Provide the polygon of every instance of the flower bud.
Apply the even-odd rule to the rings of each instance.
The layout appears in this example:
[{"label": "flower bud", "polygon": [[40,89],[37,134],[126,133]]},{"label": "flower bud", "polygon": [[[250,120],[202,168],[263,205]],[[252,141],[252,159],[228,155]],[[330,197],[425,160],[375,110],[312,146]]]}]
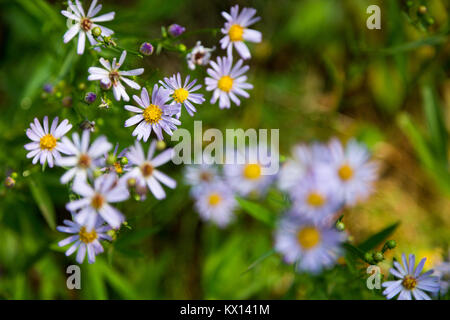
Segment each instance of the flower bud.
[{"label": "flower bud", "polygon": [[156,146],[157,150],[164,150],[166,147],[166,143],[162,140],[158,140]]},{"label": "flower bud", "polygon": [[336,229],[339,231],[343,231],[345,228],[345,224],[343,222],[339,221],[336,223]]},{"label": "flower bud", "polygon": [[16,183],[15,179],[10,176],[5,179],[4,184],[7,188],[12,188],[14,187]]},{"label": "flower bud", "polygon": [[97,169],[93,172],[94,179],[95,178],[96,178],[100,177],[103,173],[101,170]]},{"label": "flower bud", "polygon": [[43,88],[43,89],[45,92],[50,94],[53,93],[54,89],[52,85],[50,84],[45,84]]},{"label": "flower bud", "polygon": [[85,98],[85,102],[89,104],[93,103],[93,101],[94,103],[97,97],[96,94],[92,92],[88,92],[87,94],[86,92]]},{"label": "flower bud", "polygon": [[83,82],[81,82],[80,84],[79,82],[78,89],[82,91],[86,89],[86,84]]},{"label": "flower bud", "polygon": [[387,248],[392,249],[394,249],[396,246],[397,245],[395,240],[390,240],[386,242],[386,244]]},{"label": "flower bud", "polygon": [[370,252],[366,252],[364,255],[364,260],[369,263],[373,263],[373,254]]},{"label": "flower bud", "polygon": [[98,27],[94,27],[91,32],[93,33],[91,34],[95,37],[99,37],[102,33],[102,32],[101,28],[97,26]]},{"label": "flower bud", "polygon": [[127,165],[128,163],[128,159],[126,157],[122,157],[120,161],[121,165]]},{"label": "flower bud", "polygon": [[136,186],[136,180],[135,178],[131,178],[127,180],[127,184],[129,188],[132,188]]},{"label": "flower bud", "polygon": [[139,50],[143,55],[148,56],[152,55],[154,48],[152,44],[147,42],[143,42]]},{"label": "flower bud", "polygon": [[168,31],[170,35],[174,37],[178,37],[179,36],[185,32],[185,28],[177,24],[173,24],[169,26]]},{"label": "flower bud", "polygon": [[418,14],[421,15],[423,15],[427,13],[427,7],[423,5],[422,5],[420,6],[419,6],[418,10]]},{"label": "flower bud", "polygon": [[117,161],[117,157],[115,155],[111,154],[112,155],[108,155],[107,160],[108,161],[106,161],[108,165],[112,165]]},{"label": "flower bud", "polygon": [[184,44],[180,44],[179,43],[178,48],[179,51],[184,53],[187,49],[185,45]]},{"label": "flower bud", "polygon": [[14,179],[17,179],[18,175],[17,172],[12,172],[10,176]]},{"label": "flower bud", "polygon": [[384,258],[384,256],[382,252],[376,252],[373,256],[374,260],[377,262],[379,262],[383,260]]}]

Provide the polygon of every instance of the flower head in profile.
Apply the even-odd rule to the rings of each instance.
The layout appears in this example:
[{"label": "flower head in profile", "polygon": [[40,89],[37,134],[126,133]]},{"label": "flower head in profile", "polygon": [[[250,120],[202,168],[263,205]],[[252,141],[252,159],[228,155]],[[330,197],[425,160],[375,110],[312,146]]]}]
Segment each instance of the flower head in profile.
[{"label": "flower head in profile", "polygon": [[118,63],[115,57],[111,64],[107,59],[101,58],[99,60],[101,64],[104,68],[95,67],[91,67],[87,70],[90,74],[88,78],[89,81],[94,81],[98,80],[103,84],[101,85],[107,87],[111,85],[115,99],[118,101],[120,101],[122,97],[124,101],[129,101],[129,97],[121,81],[122,81],[130,87],[137,90],[138,90],[142,87],[134,81],[126,77],[132,76],[136,76],[140,75],[144,72],[144,68],[140,68],[127,71],[119,71],[119,69],[122,65],[125,60],[127,52],[123,50]]},{"label": "flower head in profile", "polygon": [[155,84],[153,88],[151,99],[151,101],[146,87],[142,88],[141,95],[140,97],[133,95],[133,98],[139,107],[131,105],[125,105],[125,109],[137,114],[125,121],[125,127],[137,125],[132,134],[132,135],[137,137],[137,141],[143,139],[145,143],[150,136],[150,135],[153,130],[159,140],[163,140],[163,129],[167,134],[172,135],[177,128],[176,126],[181,124],[181,122],[173,116],[180,112],[181,108],[180,104],[170,104],[170,91]]},{"label": "flower head in profile", "polygon": [[146,157],[144,151],[140,142],[136,141],[134,146],[130,147],[126,155],[131,165],[130,171],[126,173],[122,178],[126,181],[132,178],[136,180],[136,185],[140,187],[147,187],[157,199],[162,199],[166,197],[166,193],[162,187],[161,183],[172,189],[176,188],[176,181],[157,169],[160,166],[170,161],[174,154],[173,149],[167,149],[158,155],[154,157],[156,146],[156,140],[152,140]]},{"label": "flower head in profile", "polygon": [[377,176],[377,167],[374,163],[369,161],[370,154],[365,146],[353,140],[349,141],[344,149],[340,141],[335,139],[331,141],[329,148],[331,157],[330,165],[334,176],[334,180],[338,183],[337,191],[341,193],[347,205],[353,205],[359,200],[365,199],[372,192],[372,185]]},{"label": "flower head in profile", "polygon": [[93,187],[88,184],[87,181],[75,180],[73,187],[73,191],[82,197],[81,199],[72,201],[65,206],[71,212],[76,212],[74,216],[74,220],[81,225],[85,226],[89,232],[100,221],[104,221],[114,229],[118,229],[124,220],[124,215],[110,204],[124,201],[129,198],[129,193],[125,183],[119,179],[115,173],[109,173],[101,176],[96,179]]},{"label": "flower head in profile", "polygon": [[231,222],[234,217],[233,211],[235,208],[237,203],[234,197],[233,191],[231,189],[228,185],[221,181],[215,181],[217,182],[210,183],[207,188],[203,188],[195,194],[195,206],[201,218],[205,221],[209,221],[217,225],[222,228],[227,226]]},{"label": "flower head in profile", "polygon": [[179,72],[170,78],[164,78],[164,81],[160,81],[160,83],[165,89],[169,90],[169,92],[174,104],[183,104],[185,108],[191,117],[197,111],[194,104],[202,104],[205,100],[202,94],[194,92],[201,88],[201,84],[195,85],[197,81],[195,78],[193,81],[189,82],[190,76],[188,75],[183,83]]},{"label": "flower head in profile", "polygon": [[231,104],[230,99],[237,105],[241,105],[238,96],[246,98],[250,96],[245,90],[252,89],[253,85],[246,82],[248,77],[243,74],[249,70],[249,66],[242,66],[243,62],[241,59],[233,67],[233,62],[232,57],[218,57],[216,62],[210,61],[211,68],[207,68],[207,72],[210,77],[205,77],[206,91],[213,91],[213,95],[211,101],[212,105],[219,99],[219,106],[221,109],[226,108],[230,108]]},{"label": "flower head in profile", "polygon": [[76,261],[80,264],[82,264],[87,253],[89,263],[91,264],[95,262],[96,256],[104,251],[104,250],[100,242],[102,240],[112,240],[110,236],[105,233],[111,229],[108,225],[103,225],[103,221],[99,220],[95,227],[89,231],[84,225],[81,225],[75,221],[65,220],[64,221],[65,226],[58,226],[57,230],[64,233],[73,234],[65,239],[61,241],[57,244],[61,247],[72,244],[66,252],[66,256],[69,256],[78,250],[76,257]]},{"label": "flower head in profile", "polygon": [[186,59],[188,64],[189,69],[194,70],[195,70],[196,65],[203,66],[204,66],[208,65],[211,57],[211,52],[215,50],[215,47],[211,48],[207,48],[202,45],[200,41],[197,41],[197,42],[194,48],[186,55]]},{"label": "flower head in profile", "polygon": [[409,256],[409,261],[407,261],[406,255],[402,254],[402,265],[396,261],[394,261],[394,268],[390,268],[390,274],[399,279],[399,280],[383,282],[382,286],[386,288],[383,292],[387,299],[391,299],[399,294],[398,300],[412,300],[412,296],[417,300],[429,300],[431,299],[425,292],[437,293],[440,289],[439,278],[436,276],[431,276],[434,270],[430,270],[422,274],[421,275],[426,259],[424,257],[415,268],[415,255],[411,254]]},{"label": "flower head in profile", "polygon": [[92,173],[98,165],[99,160],[104,153],[109,151],[113,146],[107,141],[106,137],[102,136],[99,137],[90,145],[90,130],[84,130],[81,137],[75,132],[72,136],[72,141],[65,137],[61,140],[64,146],[67,151],[68,157],[61,157],[55,162],[59,166],[71,168],[61,177],[61,183],[65,184],[72,180],[72,179],[85,181],[87,179],[88,175],[92,177]]},{"label": "flower head in profile", "polygon": [[231,58],[233,47],[235,47],[239,54],[244,59],[249,59],[251,56],[250,52],[244,41],[257,43],[261,42],[262,38],[261,32],[248,28],[251,25],[260,20],[260,17],[254,17],[257,11],[253,8],[243,8],[239,14],[239,6],[236,5],[231,8],[230,13],[222,12],[222,15],[226,20],[225,24],[221,31],[225,36],[220,41],[222,49],[227,49],[227,53]]},{"label": "flower head in profile", "polygon": [[54,118],[50,127],[49,124],[48,117],[45,115],[42,126],[36,117],[33,123],[30,123],[30,128],[26,130],[26,135],[33,141],[24,146],[26,150],[28,150],[27,158],[33,158],[32,163],[35,164],[39,161],[42,166],[47,162],[49,167],[53,167],[55,160],[61,157],[60,152],[65,153],[67,152],[62,144],[60,140],[67,132],[71,130],[72,126],[67,119],[63,120],[58,126],[58,117]]},{"label": "flower head in profile", "polygon": [[69,29],[63,36],[64,43],[68,42],[78,34],[78,38],[77,53],[80,55],[84,53],[86,36],[87,37],[91,45],[98,44],[92,33],[92,29],[99,27],[101,30],[101,35],[105,36],[109,36],[114,33],[112,30],[97,24],[99,22],[109,21],[114,20],[115,12],[111,12],[96,17],[103,5],[96,6],[98,0],[93,0],[86,14],[79,0],[75,0],[75,5],[69,0],[68,3],[69,8],[60,12],[71,21]]},{"label": "flower head in profile", "polygon": [[275,250],[283,255],[285,263],[294,264],[297,272],[309,272],[315,274],[320,272],[324,269],[331,267],[335,264],[342,251],[341,246],[346,237],[345,233],[339,232],[327,224],[315,222],[307,218],[288,215],[280,224],[275,235]]}]

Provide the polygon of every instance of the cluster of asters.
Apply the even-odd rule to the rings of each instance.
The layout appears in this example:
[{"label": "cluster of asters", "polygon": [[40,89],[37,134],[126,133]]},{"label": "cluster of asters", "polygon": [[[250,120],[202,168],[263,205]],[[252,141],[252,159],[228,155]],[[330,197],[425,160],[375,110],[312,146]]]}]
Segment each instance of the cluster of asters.
[{"label": "cluster of asters", "polygon": [[[174,150],[167,149],[155,156],[157,141],[152,139],[146,154],[140,141],[147,142],[153,132],[159,141],[163,140],[163,131],[170,136],[181,123],[180,118],[183,105],[190,117],[196,112],[196,107],[205,101],[203,94],[196,93],[202,86],[188,76],[183,79],[179,73],[163,79],[153,86],[151,93],[138,84],[136,77],[144,73],[144,69],[122,70],[128,52],[124,50],[118,59],[110,60],[99,58],[100,67],[93,66],[88,69],[88,81],[97,81],[103,90],[111,89],[116,100],[131,101],[126,86],[134,90],[140,90],[140,95],[131,95],[136,105],[126,104],[124,109],[135,114],[125,121],[124,127],[136,126],[131,134],[136,138],[135,144],[118,154],[117,145],[111,156],[112,145],[105,136],[100,136],[91,142],[91,130],[84,130],[81,134],[74,132],[71,137],[67,136],[72,127],[67,118],[60,122],[57,116],[50,122],[46,115],[42,122],[35,118],[26,133],[31,142],[24,146],[32,163],[52,168],[54,164],[67,170],[61,177],[61,183],[69,185],[76,198],[65,206],[72,216],[72,220],[65,220],[58,230],[72,235],[60,242],[60,246],[70,245],[65,255],[76,253],[76,261],[81,264],[87,255],[88,263],[93,263],[97,254],[103,252],[101,240],[111,240],[107,231],[120,228],[126,217],[113,205],[126,200],[130,197],[130,187],[144,195],[148,189],[158,200],[167,197],[162,185],[176,188],[176,181],[157,169],[172,159]],[[199,41],[187,56],[189,69],[193,69],[196,65],[211,66],[207,71],[211,78],[205,78],[208,91],[213,91],[212,104],[219,100],[219,108],[230,107],[230,100],[239,105],[238,96],[249,97],[244,90],[253,88],[246,81],[244,74],[249,68],[240,60],[233,65],[232,50],[234,46],[244,60],[251,57],[244,41],[260,42],[261,33],[247,27],[260,19],[254,17],[256,10],[244,8],[240,14],[237,5],[229,13],[223,12],[226,22],[222,31],[225,35],[221,42],[223,49],[227,49],[227,56],[217,58],[217,62],[210,61],[212,49],[204,48]],[[100,24],[114,19],[114,12],[99,15],[102,5],[93,0],[86,11],[79,0],[69,1],[67,9],[60,12],[67,18],[68,31],[63,36],[64,44],[78,36],[76,52],[80,55],[84,54],[86,37],[93,50],[100,52],[106,42],[114,43],[111,37],[114,31]],[[179,36],[186,29],[176,24],[169,27],[169,33],[174,37]],[[154,48],[145,42],[140,51],[150,53]],[[96,98],[92,95],[86,98],[90,103]]]}]

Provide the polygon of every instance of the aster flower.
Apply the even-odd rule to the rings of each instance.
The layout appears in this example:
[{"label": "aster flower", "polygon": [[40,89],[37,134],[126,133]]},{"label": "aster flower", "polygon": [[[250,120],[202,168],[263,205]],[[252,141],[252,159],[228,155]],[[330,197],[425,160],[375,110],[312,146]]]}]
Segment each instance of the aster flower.
[{"label": "aster flower", "polygon": [[235,154],[235,159],[229,159],[228,157],[226,163],[223,167],[225,178],[229,185],[240,195],[245,196],[251,193],[261,194],[265,192],[275,176],[271,175],[264,175],[263,169],[270,166],[270,163],[263,163],[263,162],[258,153],[258,148],[247,148],[243,150],[238,150]]},{"label": "aster flower", "polygon": [[415,268],[415,255],[411,254],[409,256],[409,261],[407,261],[405,254],[402,254],[402,259],[403,265],[394,260],[394,268],[390,268],[390,274],[399,279],[399,280],[383,282],[382,286],[386,288],[383,292],[387,299],[391,299],[399,293],[398,300],[412,300],[412,296],[417,300],[430,300],[430,297],[423,291],[434,293],[439,291],[440,287],[439,282],[439,278],[435,276],[431,276],[434,270],[430,270],[422,274],[421,275],[426,259],[424,257]]},{"label": "aster flower", "polygon": [[201,84],[195,85],[197,81],[195,78],[193,81],[189,82],[190,76],[188,75],[183,83],[181,79],[180,72],[170,78],[164,78],[164,83],[163,81],[159,81],[162,86],[169,91],[170,94],[173,99],[173,104],[182,104],[191,117],[197,111],[193,104],[202,104],[205,100],[203,94],[197,93],[193,93],[201,88]]},{"label": "aster flower", "polygon": [[365,146],[353,140],[349,141],[345,149],[339,141],[335,139],[331,141],[329,148],[331,157],[330,164],[326,164],[331,168],[334,179],[338,184],[337,191],[341,193],[347,204],[352,205],[358,201],[366,198],[372,192],[372,183],[376,180],[377,172],[377,167],[374,163],[369,161],[370,154]]},{"label": "aster flower", "polygon": [[58,246],[62,247],[67,245],[72,244],[66,252],[66,256],[71,256],[77,249],[76,261],[80,264],[82,264],[87,253],[89,263],[91,264],[95,262],[95,257],[104,251],[104,250],[99,240],[112,240],[110,236],[105,233],[111,229],[110,226],[102,225],[103,222],[99,220],[94,229],[89,230],[84,226],[74,221],[64,220],[65,226],[58,226],[57,230],[64,233],[72,234],[71,236],[59,242]]},{"label": "aster flower", "polygon": [[137,140],[143,139],[145,143],[153,130],[159,140],[163,140],[162,130],[164,130],[167,134],[172,135],[177,128],[176,126],[182,123],[173,116],[180,112],[181,106],[178,104],[169,105],[170,95],[170,91],[160,87],[155,83],[152,93],[151,102],[148,92],[146,88],[142,88],[141,97],[133,95],[133,98],[139,107],[131,105],[125,105],[125,109],[137,114],[125,121],[125,127],[129,127],[138,124],[131,135],[137,136]]},{"label": "aster flower", "polygon": [[211,76],[205,78],[206,90],[214,92],[210,103],[214,104],[219,98],[219,106],[221,109],[226,108],[230,108],[230,98],[238,107],[240,104],[240,99],[236,96],[241,96],[245,98],[249,98],[249,94],[244,90],[253,88],[252,84],[247,83],[247,76],[242,75],[249,70],[249,66],[242,66],[243,61],[239,60],[233,68],[232,63],[233,65],[232,57],[218,57],[217,62],[209,61],[212,68],[208,68],[207,73]]},{"label": "aster flower", "polygon": [[208,184],[208,188],[203,188],[202,191],[196,193],[195,198],[195,206],[201,218],[205,221],[210,221],[222,228],[227,226],[231,222],[234,217],[233,212],[237,204],[232,191],[230,187],[221,181]]},{"label": "aster flower", "polygon": [[92,46],[98,43],[97,42],[92,34],[92,29],[96,27],[100,28],[103,36],[109,36],[114,33],[112,30],[95,23],[114,20],[115,12],[110,12],[97,17],[96,16],[102,8],[102,5],[96,6],[98,0],[93,0],[86,14],[79,0],[75,0],[76,6],[69,0],[68,2],[69,10],[60,11],[63,15],[75,23],[71,25],[68,31],[63,36],[64,43],[68,42],[78,34],[78,38],[77,53],[80,55],[84,53],[86,36]]},{"label": "aster flower", "polygon": [[210,60],[211,54],[211,52],[215,50],[215,47],[211,48],[207,48],[202,45],[201,46],[201,41],[197,41],[197,42],[194,48],[186,55],[186,59],[188,64],[189,69],[194,70],[195,70],[196,65],[203,66],[204,66],[208,65]]},{"label": "aster flower", "polygon": [[440,294],[443,295],[447,294],[448,291],[450,286],[450,262],[446,261],[444,261],[437,265],[435,269],[435,273],[440,279]]},{"label": "aster flower", "polygon": [[291,264],[295,263],[295,267],[298,272],[306,271],[314,274],[318,273],[324,269],[331,267],[335,264],[342,251],[341,244],[345,241],[346,235],[325,224],[315,222],[307,218],[297,217],[288,214],[288,217],[281,221],[275,235],[275,250],[283,255],[285,262]]},{"label": "aster flower", "polygon": [[49,127],[48,117],[45,115],[43,122],[43,128],[36,117],[34,123],[30,123],[30,127],[25,133],[32,142],[25,145],[25,149],[29,151],[26,157],[29,158],[33,158],[32,163],[35,164],[40,161],[41,166],[48,162],[49,167],[53,167],[54,163],[54,159],[58,159],[61,155],[60,152],[65,153],[67,152],[59,140],[69,131],[71,130],[72,126],[67,119],[63,120],[58,126],[58,117],[54,118],[50,128]]},{"label": "aster flower", "polygon": [[66,205],[66,209],[72,212],[77,212],[74,217],[75,221],[90,230],[102,219],[114,229],[119,228],[124,219],[124,215],[109,203],[122,202],[129,198],[129,193],[123,180],[119,180],[116,174],[110,173],[98,177],[94,182],[93,189],[86,181],[80,180],[75,180],[72,190],[83,198],[71,202]]},{"label": "aster flower", "polygon": [[209,157],[202,156],[204,160],[199,164],[193,164],[185,166],[185,182],[191,186],[191,193],[194,195],[204,189],[209,187],[210,184],[219,181],[218,171],[216,166],[212,165],[212,159],[209,159]]},{"label": "aster flower", "polygon": [[247,41],[257,43],[261,42],[262,38],[261,32],[247,28],[261,19],[258,17],[254,17],[257,11],[253,8],[243,8],[239,14],[239,6],[237,5],[231,7],[230,13],[222,12],[222,16],[227,20],[221,31],[225,36],[220,41],[222,49],[227,49],[227,53],[231,58],[233,45],[243,59],[249,59],[251,56],[250,52],[244,41]]},{"label": "aster flower", "polygon": [[174,37],[177,37],[184,33],[186,29],[182,26],[177,24],[171,24],[168,29],[169,34]]},{"label": "aster flower", "polygon": [[104,68],[95,67],[91,67],[87,70],[90,74],[88,78],[89,81],[93,81],[98,80],[105,86],[111,84],[115,99],[118,101],[120,101],[122,97],[124,101],[129,101],[129,97],[124,87],[121,82],[122,81],[130,87],[137,90],[141,88],[139,84],[127,78],[127,76],[136,76],[140,75],[144,72],[144,68],[140,68],[127,71],[119,71],[119,69],[122,65],[126,57],[127,52],[123,51],[121,55],[118,64],[115,57],[111,63],[103,58],[98,59]]},{"label": "aster flower", "polygon": [[160,183],[161,183],[172,189],[176,188],[176,181],[166,175],[157,169],[156,168],[170,161],[174,154],[173,149],[167,149],[155,157],[153,157],[156,149],[156,140],[153,140],[150,145],[147,156],[146,158],[143,149],[140,143],[136,141],[134,146],[130,147],[128,152],[126,154],[131,166],[130,171],[126,173],[123,178],[126,182],[131,178],[135,179],[138,186],[143,187],[147,186],[154,196],[159,200],[165,198],[166,194]]},{"label": "aster flower", "polygon": [[336,189],[336,184],[328,178],[330,175],[315,168],[312,171],[305,175],[302,180],[288,191],[293,201],[293,207],[297,215],[307,217],[317,222],[330,218],[341,208],[343,201]]},{"label": "aster flower", "polygon": [[90,146],[90,130],[84,130],[80,139],[79,133],[73,133],[71,142],[66,136],[62,140],[64,146],[67,151],[68,157],[61,157],[55,162],[59,166],[71,168],[61,177],[61,183],[65,184],[72,180],[72,179],[85,181],[88,176],[92,176],[93,171],[97,168],[99,159],[104,153],[109,151],[113,146],[107,141],[106,137],[102,136],[98,137]]}]

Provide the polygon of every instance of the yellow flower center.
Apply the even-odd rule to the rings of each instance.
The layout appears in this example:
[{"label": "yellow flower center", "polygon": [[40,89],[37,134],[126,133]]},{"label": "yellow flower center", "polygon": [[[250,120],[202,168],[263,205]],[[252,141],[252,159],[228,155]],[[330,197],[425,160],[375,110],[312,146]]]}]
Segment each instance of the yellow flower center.
[{"label": "yellow flower center", "polygon": [[261,166],[258,164],[247,164],[244,169],[243,173],[244,177],[251,180],[255,180],[261,177]]},{"label": "yellow flower center", "polygon": [[78,166],[85,169],[90,167],[91,163],[91,158],[86,154],[81,154],[78,160]]},{"label": "yellow flower center", "polygon": [[402,286],[407,289],[409,290],[413,290],[416,286],[417,284],[417,280],[413,277],[409,275],[405,276],[402,282]]},{"label": "yellow flower center", "polygon": [[105,202],[105,201],[104,197],[100,194],[99,195],[98,193],[94,195],[91,200],[91,205],[94,209],[98,210],[102,208]]},{"label": "yellow flower center", "polygon": [[40,148],[43,149],[52,150],[56,147],[57,141],[57,139],[51,134],[45,134],[40,140]]},{"label": "yellow flower center", "polygon": [[303,228],[298,232],[297,237],[298,242],[301,246],[304,249],[308,250],[318,245],[320,241],[321,237],[320,233],[315,227],[311,226],[308,226]]},{"label": "yellow flower center", "polygon": [[116,172],[116,173],[120,174],[123,173],[123,169],[120,163],[119,162],[115,162],[113,165]]},{"label": "yellow flower center", "polygon": [[243,39],[244,28],[241,26],[237,24],[234,24],[230,27],[229,32],[229,36],[231,41],[242,41]]},{"label": "yellow flower center", "polygon": [[188,97],[189,93],[186,89],[182,88],[181,88],[174,90],[173,96],[174,100],[178,103],[183,103]]},{"label": "yellow flower center", "polygon": [[88,18],[82,18],[80,22],[80,27],[85,31],[89,31],[92,27],[92,21]]},{"label": "yellow flower center", "polygon": [[143,116],[146,122],[152,124],[158,123],[161,120],[162,116],[162,111],[160,107],[152,104],[146,108],[143,113]]},{"label": "yellow flower center", "polygon": [[326,200],[325,199],[322,195],[316,192],[312,192],[308,195],[307,199],[307,203],[312,206],[315,207],[320,207],[324,205]]},{"label": "yellow flower center", "polygon": [[88,244],[92,242],[97,239],[98,236],[94,228],[91,232],[88,232],[84,226],[80,228],[79,235],[80,240],[86,244]]},{"label": "yellow flower center", "polygon": [[223,91],[226,92],[230,92],[232,88],[233,84],[233,80],[230,76],[226,75],[221,77],[218,82],[218,88]]},{"label": "yellow flower center", "polygon": [[209,205],[214,206],[218,205],[222,200],[221,196],[217,193],[211,193],[208,199]]},{"label": "yellow flower center", "polygon": [[341,166],[338,171],[339,178],[345,181],[351,179],[354,173],[352,167],[347,164],[345,164]]},{"label": "yellow flower center", "polygon": [[149,163],[144,163],[141,167],[141,171],[144,177],[148,177],[152,175],[153,170],[153,166]]}]

